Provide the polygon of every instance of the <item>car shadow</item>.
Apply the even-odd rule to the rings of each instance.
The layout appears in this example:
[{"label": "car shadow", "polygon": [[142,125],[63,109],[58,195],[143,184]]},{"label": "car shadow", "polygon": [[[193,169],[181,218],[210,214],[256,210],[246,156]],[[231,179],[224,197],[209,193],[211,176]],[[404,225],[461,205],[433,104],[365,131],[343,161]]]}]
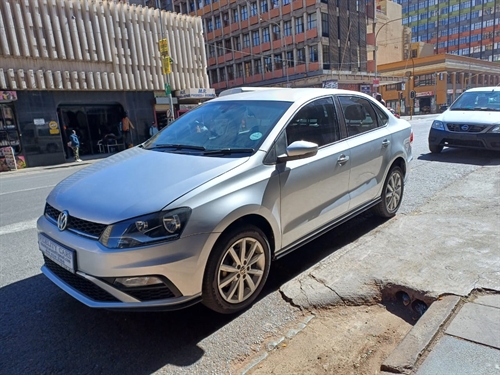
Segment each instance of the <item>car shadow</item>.
[{"label": "car shadow", "polygon": [[[179,368],[192,366],[208,355],[202,347],[201,342],[244,314],[226,315],[217,314],[199,304],[180,311],[136,313],[91,309],[70,297],[40,274],[0,288],[0,321],[0,338],[3,343],[7,343],[0,352],[0,367],[3,374],[18,374],[39,370],[43,373],[58,374],[74,373],[111,374],[150,374],[170,364]],[[273,263],[269,278],[258,300],[277,292],[282,285],[344,246],[374,229],[386,221],[365,212]]]},{"label": "car shadow", "polygon": [[495,166],[500,165],[500,153],[496,151],[460,148],[447,148],[445,147],[441,153],[437,154],[433,153],[423,154],[418,157],[418,160],[431,161],[450,163],[464,164],[482,166],[491,165]]}]

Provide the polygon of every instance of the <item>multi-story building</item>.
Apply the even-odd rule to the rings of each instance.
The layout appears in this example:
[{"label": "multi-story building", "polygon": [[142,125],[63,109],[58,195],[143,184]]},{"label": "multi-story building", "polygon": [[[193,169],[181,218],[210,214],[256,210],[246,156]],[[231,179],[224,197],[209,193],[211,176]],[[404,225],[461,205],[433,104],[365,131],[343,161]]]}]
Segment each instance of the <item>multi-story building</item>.
[{"label": "multi-story building", "polygon": [[181,13],[202,16],[207,46],[208,71],[212,87],[219,91],[227,88],[245,85],[289,86],[294,87],[319,87],[324,86],[346,88],[370,92],[373,77],[367,74],[366,28],[367,24],[367,8],[365,2],[355,0],[341,1],[315,0],[256,0],[252,1],[232,0],[174,0],[174,10]]},{"label": "multi-story building", "polygon": [[[153,120],[159,122],[173,112],[172,104],[193,100],[197,102],[210,96],[209,82],[206,70],[206,59],[201,19],[117,1],[55,0],[1,0],[0,5],[0,146],[12,146],[16,153],[24,157],[28,166],[50,165],[64,162],[69,152],[67,145],[69,132],[74,129],[80,137],[83,153],[96,153],[100,151],[98,143],[109,131],[120,137],[119,122],[126,115],[135,126],[133,143],[141,142],[148,137],[148,129]],[[165,37],[169,42],[171,60],[171,73],[165,75],[158,41]],[[172,92],[178,91],[179,97],[167,100],[165,84],[169,84]]]},{"label": "multi-story building", "polygon": [[490,61],[500,61],[500,0],[396,0],[402,5],[403,17],[403,24],[411,28],[412,34],[412,42],[423,42],[432,43],[436,54],[446,53],[477,58]]}]

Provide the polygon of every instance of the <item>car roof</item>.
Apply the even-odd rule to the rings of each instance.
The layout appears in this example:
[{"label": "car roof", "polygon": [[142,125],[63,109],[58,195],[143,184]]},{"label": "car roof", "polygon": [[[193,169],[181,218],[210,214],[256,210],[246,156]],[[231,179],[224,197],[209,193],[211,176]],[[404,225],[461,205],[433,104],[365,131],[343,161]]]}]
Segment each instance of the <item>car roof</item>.
[{"label": "car roof", "polygon": [[355,94],[373,99],[372,97],[363,93],[356,91],[338,89],[316,88],[284,88],[277,90],[271,88],[268,90],[261,90],[245,92],[230,95],[226,95],[218,98],[212,99],[211,102],[218,101],[250,100],[269,101],[303,102],[306,102],[319,96],[328,95],[337,95],[341,94],[346,95],[350,95]]},{"label": "car roof", "polygon": [[467,92],[487,92],[489,91],[500,92],[500,86],[490,86],[488,87],[480,87],[472,88],[465,91]]},{"label": "car roof", "polygon": [[265,90],[284,89],[281,87],[235,87],[237,88],[232,88],[222,91],[219,95],[219,97],[230,95],[238,93],[246,92],[259,91]]}]

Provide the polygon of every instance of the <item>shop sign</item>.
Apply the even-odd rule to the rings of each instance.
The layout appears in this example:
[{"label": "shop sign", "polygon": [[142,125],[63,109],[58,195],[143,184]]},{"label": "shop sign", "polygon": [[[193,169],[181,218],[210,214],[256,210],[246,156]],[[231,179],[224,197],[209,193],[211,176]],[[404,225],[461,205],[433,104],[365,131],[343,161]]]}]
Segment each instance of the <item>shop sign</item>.
[{"label": "shop sign", "polygon": [[199,98],[214,98],[216,97],[215,93],[215,89],[211,88],[193,88],[191,89],[187,89],[178,91],[177,97],[181,99],[194,98],[198,99]]},{"label": "shop sign", "polygon": [[453,89],[447,89],[447,94],[453,94]]},{"label": "shop sign", "polygon": [[323,88],[327,88],[338,89],[338,81],[336,80],[327,80],[322,82],[322,86]]},{"label": "shop sign", "polygon": [[35,119],[33,120],[34,124],[35,125],[40,126],[45,125],[45,121],[42,117],[42,119]]},{"label": "shop sign", "polygon": [[60,132],[59,127],[56,121],[51,121],[49,124],[49,133],[52,134],[59,134]]},{"label": "shop sign", "polygon": [[7,102],[16,101],[17,99],[17,95],[16,91],[0,91],[0,102]]},{"label": "shop sign", "polygon": [[434,95],[433,91],[429,91],[425,92],[420,92],[416,93],[416,97],[425,97],[432,96]]},{"label": "shop sign", "polygon": [[190,110],[195,108],[199,105],[197,104],[180,104],[179,107],[180,110]]},{"label": "shop sign", "polygon": [[371,93],[371,89],[370,85],[360,85],[360,90],[362,93],[369,94]]},{"label": "shop sign", "polygon": [[0,150],[0,158],[4,158],[3,163],[7,166],[9,170],[17,170],[17,165],[13,148],[11,147],[1,147]]}]

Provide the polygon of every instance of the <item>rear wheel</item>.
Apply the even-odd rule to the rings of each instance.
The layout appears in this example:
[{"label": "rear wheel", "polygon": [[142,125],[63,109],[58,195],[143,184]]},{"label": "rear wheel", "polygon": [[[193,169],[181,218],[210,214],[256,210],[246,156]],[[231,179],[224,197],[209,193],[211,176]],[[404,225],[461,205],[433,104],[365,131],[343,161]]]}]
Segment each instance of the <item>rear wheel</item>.
[{"label": "rear wheel", "polygon": [[238,312],[251,305],[262,289],[269,274],[271,257],[269,244],[263,232],[256,227],[250,225],[230,232],[222,237],[215,246],[208,260],[203,282],[203,303],[211,309],[217,312],[226,314]]},{"label": "rear wheel", "polygon": [[391,169],[385,181],[381,197],[381,201],[378,205],[374,207],[374,213],[379,216],[386,218],[394,217],[401,204],[404,190],[404,176],[401,168],[396,166]]},{"label": "rear wheel", "polygon": [[435,145],[433,145],[429,144],[429,149],[431,152],[432,153],[441,153],[442,149],[443,151],[443,146]]}]

